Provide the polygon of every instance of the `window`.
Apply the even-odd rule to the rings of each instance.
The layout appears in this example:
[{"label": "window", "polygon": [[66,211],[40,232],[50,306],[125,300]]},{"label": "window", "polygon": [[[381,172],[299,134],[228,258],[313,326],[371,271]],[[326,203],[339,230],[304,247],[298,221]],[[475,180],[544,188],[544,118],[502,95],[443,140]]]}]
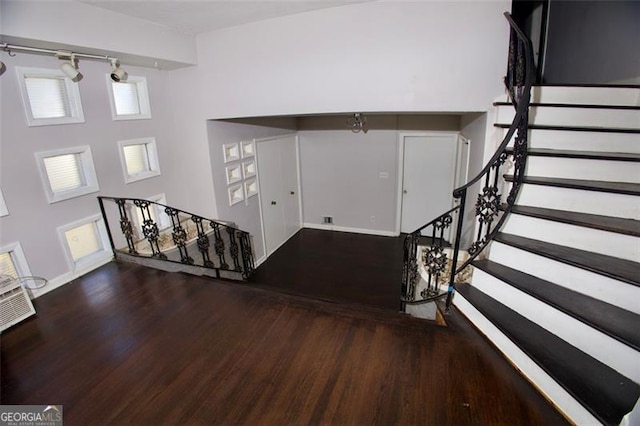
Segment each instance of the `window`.
[{"label": "window", "polygon": [[31,276],[26,259],[21,246],[20,243],[13,243],[4,247],[0,248],[0,275],[8,275],[14,278],[27,276]]},{"label": "window", "polygon": [[126,183],[129,183],[159,175],[160,171],[156,147],[155,138],[145,138],[141,139],[118,141],[122,166]]},{"label": "window", "polygon": [[96,215],[58,228],[58,232],[63,243],[69,262],[74,270],[89,267],[96,263],[100,262],[111,257],[111,252],[107,233],[101,216]]},{"label": "window", "polygon": [[113,120],[151,119],[151,113],[146,78],[143,77],[129,76],[126,82],[113,82],[108,74],[107,77],[107,83],[110,90],[110,95]]},{"label": "window", "polygon": [[9,214],[3,194],[1,188],[0,191],[0,217],[6,216],[9,215]]},{"label": "window", "polygon": [[35,153],[44,187],[50,203],[56,202],[99,191],[90,147],[85,146]]},{"label": "window", "polygon": [[28,125],[33,126],[80,123],[84,122],[84,118],[78,84],[71,81],[61,70],[17,67],[17,71]]}]

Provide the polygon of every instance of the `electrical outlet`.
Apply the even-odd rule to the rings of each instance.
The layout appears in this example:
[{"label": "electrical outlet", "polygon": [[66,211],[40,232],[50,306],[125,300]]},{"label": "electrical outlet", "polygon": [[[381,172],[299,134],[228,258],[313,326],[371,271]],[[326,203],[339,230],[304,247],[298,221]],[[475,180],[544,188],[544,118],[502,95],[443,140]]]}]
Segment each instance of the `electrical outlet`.
[{"label": "electrical outlet", "polygon": [[323,224],[333,224],[333,217],[331,216],[327,216],[323,217]]}]

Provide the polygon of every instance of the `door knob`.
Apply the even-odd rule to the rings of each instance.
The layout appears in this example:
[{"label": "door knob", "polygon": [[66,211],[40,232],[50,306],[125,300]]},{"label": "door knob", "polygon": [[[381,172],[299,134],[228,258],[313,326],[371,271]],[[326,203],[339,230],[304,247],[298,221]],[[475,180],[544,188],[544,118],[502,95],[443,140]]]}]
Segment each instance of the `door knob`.
[{"label": "door knob", "polygon": [[271,205],[276,205],[277,204],[276,201],[271,201]]},{"label": "door knob", "polygon": [[294,191],[290,191],[290,195],[295,195],[295,192]]},{"label": "door knob", "polygon": [[407,194],[408,191],[405,189],[403,190],[403,194]]}]

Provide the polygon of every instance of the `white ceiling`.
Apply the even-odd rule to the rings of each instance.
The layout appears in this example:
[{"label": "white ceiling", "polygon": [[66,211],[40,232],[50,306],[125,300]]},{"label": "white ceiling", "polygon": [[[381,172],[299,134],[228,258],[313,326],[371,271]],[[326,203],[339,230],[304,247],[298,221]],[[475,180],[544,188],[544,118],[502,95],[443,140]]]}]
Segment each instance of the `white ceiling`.
[{"label": "white ceiling", "polygon": [[318,0],[314,1],[300,0],[279,0],[275,1],[263,0],[252,1],[244,0],[225,0],[221,1],[205,0],[78,0],[78,1],[115,12],[152,22],[192,35],[196,35],[201,33],[258,21],[304,12],[356,3],[368,2],[373,0]]}]

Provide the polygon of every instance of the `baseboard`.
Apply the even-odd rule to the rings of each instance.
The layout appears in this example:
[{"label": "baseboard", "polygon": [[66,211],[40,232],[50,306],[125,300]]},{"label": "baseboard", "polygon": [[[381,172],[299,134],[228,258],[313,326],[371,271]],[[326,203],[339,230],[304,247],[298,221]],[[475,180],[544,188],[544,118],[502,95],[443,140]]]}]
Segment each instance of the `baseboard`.
[{"label": "baseboard", "polygon": [[304,223],[303,226],[305,228],[323,230],[328,230],[333,231],[354,233],[363,234],[383,236],[396,237],[400,235],[395,232],[391,231],[387,231],[368,229],[359,228],[345,227],[330,225],[319,224],[309,223]]},{"label": "baseboard", "polygon": [[260,266],[266,259],[266,255],[263,255],[263,256],[256,260],[255,263],[254,268],[256,268]]},{"label": "baseboard", "polygon": [[54,290],[108,263],[114,259],[113,253],[109,252],[108,255],[98,258],[95,262],[80,269],[74,270],[58,276],[48,281],[46,285],[43,288],[34,290],[28,290],[31,299],[34,299]]}]

